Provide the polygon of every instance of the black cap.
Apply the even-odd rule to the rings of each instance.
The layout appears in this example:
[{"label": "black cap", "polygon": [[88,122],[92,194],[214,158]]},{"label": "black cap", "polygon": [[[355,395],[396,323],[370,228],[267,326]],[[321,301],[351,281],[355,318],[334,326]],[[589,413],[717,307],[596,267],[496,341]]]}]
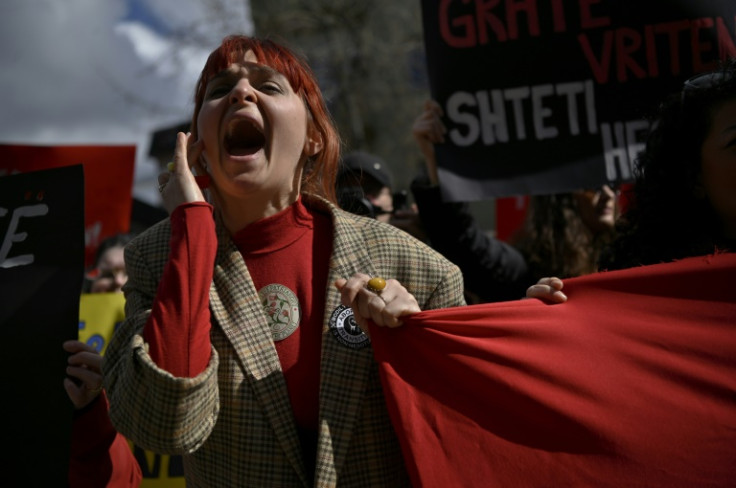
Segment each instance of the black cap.
[{"label": "black cap", "polygon": [[384,160],[376,155],[361,151],[354,151],[345,155],[342,160],[340,167],[340,175],[350,172],[359,179],[364,175],[369,175],[384,186],[391,188],[391,176]]}]

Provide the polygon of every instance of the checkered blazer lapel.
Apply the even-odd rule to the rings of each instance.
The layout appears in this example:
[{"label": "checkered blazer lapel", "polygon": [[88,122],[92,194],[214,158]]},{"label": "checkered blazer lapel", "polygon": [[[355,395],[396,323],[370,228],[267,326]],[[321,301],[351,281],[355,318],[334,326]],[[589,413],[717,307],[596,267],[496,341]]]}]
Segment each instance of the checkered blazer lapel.
[{"label": "checkered blazer lapel", "polygon": [[289,460],[304,482],[308,484],[304,465],[287,388],[277,353],[263,307],[242,256],[222,225],[218,221],[218,248],[212,286],[210,294],[210,306],[215,320],[232,344],[246,371],[246,375],[256,395],[259,399]]},{"label": "checkered blazer lapel", "polygon": [[353,349],[344,345],[336,339],[329,330],[330,315],[340,306],[340,294],[333,284],[338,278],[348,278],[357,272],[377,274],[362,240],[362,234],[354,221],[342,218],[341,214],[334,212],[334,207],[327,205],[333,214],[334,236],[333,253],[331,259],[325,310],[320,387],[320,440],[318,445],[316,478],[315,486],[331,486],[346,460],[351,439],[362,408],[369,375],[373,366],[373,353],[371,348]]}]

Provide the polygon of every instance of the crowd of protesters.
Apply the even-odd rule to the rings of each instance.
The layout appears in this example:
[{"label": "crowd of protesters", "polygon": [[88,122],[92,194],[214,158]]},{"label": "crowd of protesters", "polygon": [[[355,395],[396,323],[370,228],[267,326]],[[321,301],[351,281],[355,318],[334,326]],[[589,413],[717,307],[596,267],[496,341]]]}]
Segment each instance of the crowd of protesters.
[{"label": "crowd of protesters", "polygon": [[620,212],[617,189],[603,182],[599,187],[531,198],[525,222],[509,243],[492,237],[478,225],[466,204],[442,201],[434,147],[445,143],[442,107],[428,100],[411,129],[426,165],[426,173],[412,182],[412,227],[397,225],[390,174],[382,157],[358,151],[341,158],[341,143],[312,70],[304,60],[281,43],[252,37],[230,35],[209,55],[196,87],[190,133],[178,135],[171,165],[159,176],[159,189],[169,217],[134,238],[116,241],[102,250],[86,291],[124,291],[127,315],[103,356],[76,340],[63,345],[70,354],[66,390],[76,410],[69,486],[83,486],[99,465],[89,450],[106,458],[107,471],[94,473],[102,486],[138,486],[142,475],[125,439],[156,452],[182,456],[188,486],[410,486],[398,438],[392,428],[370,344],[370,327],[401,327],[403,318],[418,311],[532,297],[561,301],[563,279],[603,271],[660,263],[736,249],[736,60],[690,79],[653,114],[645,149],[637,161],[627,211]]}]

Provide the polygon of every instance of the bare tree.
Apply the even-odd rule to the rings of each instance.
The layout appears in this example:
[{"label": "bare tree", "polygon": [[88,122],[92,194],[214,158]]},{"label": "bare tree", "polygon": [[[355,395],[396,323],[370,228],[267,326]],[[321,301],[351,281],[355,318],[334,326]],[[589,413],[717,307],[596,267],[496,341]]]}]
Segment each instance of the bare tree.
[{"label": "bare tree", "polygon": [[381,155],[391,167],[397,189],[406,187],[418,168],[418,153],[411,138],[411,125],[428,94],[424,56],[420,5],[419,1],[374,0],[366,3],[353,0],[250,0],[256,35],[279,39],[306,56],[317,75],[331,111],[345,143],[345,150],[361,149]]}]

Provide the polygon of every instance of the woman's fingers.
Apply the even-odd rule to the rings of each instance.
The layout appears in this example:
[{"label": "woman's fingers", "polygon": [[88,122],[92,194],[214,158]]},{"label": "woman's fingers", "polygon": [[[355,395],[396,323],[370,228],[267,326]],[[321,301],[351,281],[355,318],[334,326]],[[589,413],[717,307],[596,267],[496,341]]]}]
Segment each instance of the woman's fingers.
[{"label": "woman's fingers", "polygon": [[422,144],[428,142],[434,144],[443,143],[446,129],[441,119],[442,115],[442,111],[438,103],[432,100],[428,100],[425,104],[423,112],[417,118],[414,123],[412,129],[413,134],[418,143]]},{"label": "woman's fingers", "polygon": [[64,387],[71,401],[77,409],[84,407],[97,397],[102,389],[102,375],[101,371],[102,357],[93,347],[79,341],[73,340],[62,343],[65,351],[72,353],[69,357],[66,372],[68,377],[64,379]]},{"label": "woman's fingers", "polygon": [[341,293],[342,304],[352,308],[356,322],[366,331],[368,319],[379,326],[396,327],[402,324],[401,317],[421,311],[415,297],[399,282],[393,279],[384,280],[385,284],[384,288],[380,290],[372,290],[367,287],[371,277],[367,274],[357,273],[348,279],[338,279],[335,284]]},{"label": "woman's fingers", "polygon": [[386,306],[380,310],[381,316],[379,320],[373,319],[377,324],[392,327],[397,327],[403,323],[400,318],[404,316],[413,314],[421,311],[415,297],[397,280],[387,280],[386,288],[381,293],[380,297]]},{"label": "woman's fingers", "polygon": [[[66,351],[72,353],[67,359],[68,367],[68,373],[83,380],[94,380],[101,376],[101,369],[103,358],[93,347],[79,341],[67,341],[62,345]],[[95,389],[99,385],[93,385]]]},{"label": "woman's fingers", "polygon": [[530,286],[527,290],[525,298],[537,298],[550,303],[562,303],[567,300],[567,296],[561,291],[564,285],[561,279],[554,277],[546,277],[541,279],[534,285]]},{"label": "woman's fingers", "polygon": [[165,208],[171,214],[176,207],[184,203],[205,201],[203,193],[192,170],[204,173],[200,160],[204,149],[201,140],[190,144],[191,135],[178,132],[173,161],[167,165],[167,169],[158,175],[159,187]]}]

